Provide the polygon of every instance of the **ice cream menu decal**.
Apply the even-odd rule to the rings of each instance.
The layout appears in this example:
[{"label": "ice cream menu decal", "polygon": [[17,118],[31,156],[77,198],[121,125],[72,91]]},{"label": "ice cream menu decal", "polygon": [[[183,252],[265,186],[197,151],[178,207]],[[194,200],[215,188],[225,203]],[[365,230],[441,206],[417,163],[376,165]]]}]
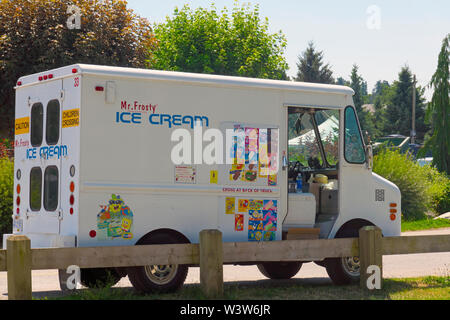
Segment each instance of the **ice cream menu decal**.
[{"label": "ice cream menu decal", "polygon": [[268,186],[277,186],[278,158],[278,129],[273,129],[243,128],[237,125],[234,128],[234,140],[230,152],[230,157],[233,161],[229,174],[229,181],[241,181],[251,183],[255,182],[260,178],[266,179]]},{"label": "ice cream menu decal", "polygon": [[[233,197],[227,197],[225,200],[225,214],[230,215],[234,215],[235,229],[236,232],[245,232],[244,220],[248,221],[247,229],[248,235],[248,241],[272,241],[276,240],[277,222],[277,218],[278,210],[277,206],[278,200],[272,200],[250,199],[245,199]],[[248,219],[244,219],[246,214]]]}]

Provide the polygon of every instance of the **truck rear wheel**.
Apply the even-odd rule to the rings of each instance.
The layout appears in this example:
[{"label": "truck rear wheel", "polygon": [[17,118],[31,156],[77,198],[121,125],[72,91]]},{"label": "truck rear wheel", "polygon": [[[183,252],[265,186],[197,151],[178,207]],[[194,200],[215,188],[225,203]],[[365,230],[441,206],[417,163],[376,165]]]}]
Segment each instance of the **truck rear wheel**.
[{"label": "truck rear wheel", "polygon": [[260,272],[265,276],[270,279],[289,279],[296,275],[302,266],[302,262],[266,262],[258,265],[257,266]]},{"label": "truck rear wheel", "polygon": [[[150,266],[131,267],[127,268],[128,277],[134,288],[141,293],[155,293],[153,292],[164,293],[173,292],[179,289],[183,284],[187,276],[188,268],[186,265],[148,265]],[[184,243],[186,242],[175,235],[170,233],[156,233],[140,240],[137,245],[160,244],[169,244]]]},{"label": "truck rear wheel", "polygon": [[85,268],[80,270],[81,271],[80,280],[82,285],[89,288],[100,288],[111,287],[118,283],[122,277],[118,274],[114,268]]}]

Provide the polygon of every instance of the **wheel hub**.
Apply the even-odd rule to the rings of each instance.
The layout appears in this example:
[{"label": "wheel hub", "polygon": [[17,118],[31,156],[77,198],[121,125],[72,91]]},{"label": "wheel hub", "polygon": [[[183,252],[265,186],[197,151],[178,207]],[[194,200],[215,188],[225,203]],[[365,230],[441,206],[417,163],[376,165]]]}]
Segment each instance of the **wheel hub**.
[{"label": "wheel hub", "polygon": [[353,257],[343,257],[341,261],[343,268],[345,272],[352,276],[359,276],[360,274],[360,262],[359,257],[355,257],[357,256]]},{"label": "wheel hub", "polygon": [[159,285],[163,285],[169,283],[175,276],[177,272],[178,266],[176,265],[151,265],[149,266],[145,266],[145,272],[147,276],[148,277],[155,283]]}]

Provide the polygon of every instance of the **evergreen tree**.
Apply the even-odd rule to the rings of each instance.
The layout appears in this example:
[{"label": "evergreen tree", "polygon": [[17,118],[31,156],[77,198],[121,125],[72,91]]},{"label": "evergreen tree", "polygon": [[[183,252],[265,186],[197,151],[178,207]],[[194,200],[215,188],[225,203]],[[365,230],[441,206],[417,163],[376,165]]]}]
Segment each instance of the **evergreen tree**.
[{"label": "evergreen tree", "polygon": [[350,86],[350,82],[349,82],[343,78],[342,77],[338,77],[336,81],[336,85],[349,86]]},{"label": "evergreen tree", "polygon": [[384,81],[378,80],[375,85],[374,89],[372,91],[372,95],[374,99],[374,101],[377,96],[382,96],[386,94],[390,87],[389,81],[383,80]]},{"label": "evergreen tree", "polygon": [[385,132],[386,122],[386,113],[387,105],[390,101],[392,89],[388,81],[377,81],[377,82],[372,92],[372,102],[374,105],[375,112],[373,116],[373,121],[375,129],[375,133],[376,137],[379,137],[390,134]]},{"label": "evergreen tree", "polygon": [[359,68],[355,63],[352,68],[350,85],[355,93],[353,97],[355,108],[357,112],[361,127],[366,139],[366,143],[368,143],[367,135],[373,140],[376,133],[371,113],[362,109],[365,98],[367,95],[367,84],[364,80],[358,73]]},{"label": "evergreen tree", "polygon": [[450,48],[450,34],[443,40],[442,48],[438,60],[438,67],[432,78],[429,86],[434,88],[432,99],[428,106],[427,113],[427,118],[431,123],[433,134],[426,144],[426,149],[432,150],[433,158],[433,163],[439,171],[444,172],[450,175],[450,103],[449,99],[450,91],[449,54]]},{"label": "evergreen tree", "polygon": [[[406,136],[410,136],[412,124],[412,99],[413,77],[409,67],[405,66],[400,71],[398,81],[394,82],[392,90],[393,90],[392,96],[386,110],[386,134],[401,134]],[[425,134],[429,128],[425,123],[425,100],[423,96],[424,89],[420,87],[416,87],[416,118],[415,120],[417,141],[423,141]]]},{"label": "evergreen tree", "polygon": [[362,111],[363,99],[362,83],[363,81],[362,77],[358,74],[358,71],[359,67],[355,64],[354,64],[352,69],[350,86],[355,92],[353,99],[356,110],[359,116],[361,112]]},{"label": "evergreen tree", "polygon": [[334,84],[333,73],[329,64],[324,65],[323,58],[323,51],[316,51],[316,50],[312,41],[308,43],[308,47],[299,57],[299,62],[297,63],[298,71],[296,76],[295,81],[305,82]]}]

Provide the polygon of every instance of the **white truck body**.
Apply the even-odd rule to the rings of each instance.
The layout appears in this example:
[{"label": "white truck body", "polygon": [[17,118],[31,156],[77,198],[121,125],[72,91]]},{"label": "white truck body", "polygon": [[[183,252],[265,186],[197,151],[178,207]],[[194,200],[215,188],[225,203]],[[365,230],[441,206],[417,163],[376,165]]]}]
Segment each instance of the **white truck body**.
[{"label": "white truck body", "polygon": [[[395,185],[373,173],[366,163],[350,163],[345,160],[345,108],[354,110],[351,89],[340,86],[124,68],[78,64],[20,78],[16,90],[16,102],[14,234],[24,234],[29,237],[33,248],[56,247],[119,246],[133,245],[146,234],[155,230],[170,229],[180,233],[193,243],[198,242],[199,232],[204,229],[220,229],[224,241],[274,241],[283,239],[283,233],[292,228],[320,228],[320,238],[333,238],[341,227],[349,221],[363,220],[381,228],[384,236],[400,236],[400,191]],[[316,205],[319,200],[313,192],[288,193],[288,171],[283,165],[289,152],[288,111],[302,109],[331,110],[338,119],[338,163],[333,169],[337,206],[328,219],[319,219]],[[201,120],[204,130],[214,128],[224,133],[226,129],[258,129],[259,133],[278,130],[277,173],[268,177],[260,174],[258,169],[245,167],[240,178],[232,179],[235,167],[225,164],[199,164],[177,165],[172,162],[171,154],[176,143],[170,140],[175,129],[183,128],[194,133],[194,120]],[[56,116],[58,120],[56,126],[52,121]],[[396,215],[391,213],[394,203]]]}]

